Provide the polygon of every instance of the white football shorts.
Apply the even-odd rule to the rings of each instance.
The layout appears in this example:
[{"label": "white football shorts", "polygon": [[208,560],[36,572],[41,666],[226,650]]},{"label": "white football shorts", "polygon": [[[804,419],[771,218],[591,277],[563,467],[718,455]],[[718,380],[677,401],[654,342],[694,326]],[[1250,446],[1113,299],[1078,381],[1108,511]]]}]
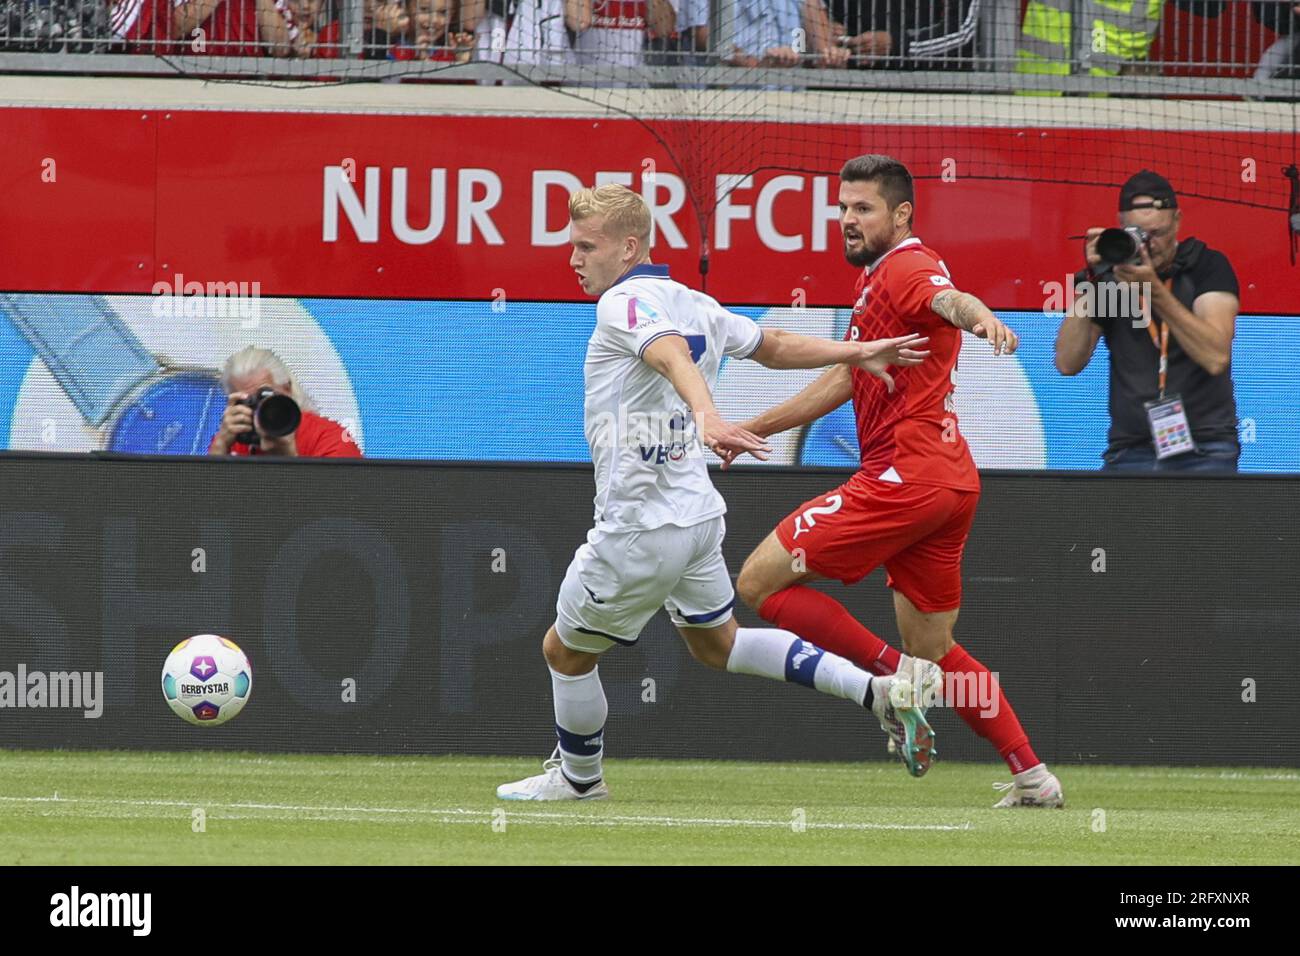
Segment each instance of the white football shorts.
[{"label": "white football shorts", "polygon": [[604,532],[592,529],[569,566],[558,596],[556,629],[563,643],[572,650],[600,654],[614,645],[633,645],[647,622],[663,606],[677,627],[714,627],[730,619],[736,595],[721,550],[726,527],[722,515],[689,527],[667,525],[648,531]]}]

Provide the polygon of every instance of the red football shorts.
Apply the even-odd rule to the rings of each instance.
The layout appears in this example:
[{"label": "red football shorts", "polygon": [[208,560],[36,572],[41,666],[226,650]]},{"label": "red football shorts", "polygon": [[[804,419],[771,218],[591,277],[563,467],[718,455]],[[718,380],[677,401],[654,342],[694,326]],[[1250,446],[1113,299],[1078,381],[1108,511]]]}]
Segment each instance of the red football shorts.
[{"label": "red football shorts", "polygon": [[793,556],[800,548],[807,570],[852,585],[883,563],[887,571],[887,585],[905,595],[920,611],[930,613],[959,608],[961,595],[961,559],[980,493],[926,485],[893,483],[867,477],[859,471],[841,486],[800,506],[777,525],[776,534],[783,545]]}]

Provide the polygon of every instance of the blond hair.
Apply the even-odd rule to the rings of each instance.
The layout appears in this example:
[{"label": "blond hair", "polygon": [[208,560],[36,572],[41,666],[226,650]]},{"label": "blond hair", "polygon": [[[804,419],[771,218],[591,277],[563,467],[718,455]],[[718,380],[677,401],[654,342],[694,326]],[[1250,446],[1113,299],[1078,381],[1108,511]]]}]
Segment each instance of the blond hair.
[{"label": "blond hair", "polygon": [[651,228],[651,213],[643,198],[625,186],[617,184],[608,184],[597,187],[580,189],[572,194],[569,201],[570,220],[579,221],[598,215],[606,217],[601,230],[613,238],[620,239],[626,236],[636,237],[644,247],[648,245]]},{"label": "blond hair", "polygon": [[268,349],[250,345],[229,357],[224,365],[221,378],[222,384],[228,394],[232,389],[232,380],[239,378],[246,378],[262,371],[268,372],[276,385],[289,388],[291,396],[300,406],[311,411],[314,405],[286,364],[276,353]]}]

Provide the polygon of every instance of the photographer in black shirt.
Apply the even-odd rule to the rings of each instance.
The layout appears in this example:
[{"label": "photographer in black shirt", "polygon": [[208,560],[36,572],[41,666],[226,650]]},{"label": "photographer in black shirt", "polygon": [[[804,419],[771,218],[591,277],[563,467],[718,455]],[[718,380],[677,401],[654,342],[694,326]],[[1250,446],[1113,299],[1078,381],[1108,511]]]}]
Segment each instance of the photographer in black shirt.
[{"label": "photographer in black shirt", "polygon": [[1236,472],[1240,451],[1231,367],[1231,348],[1239,305],[1237,280],[1227,257],[1194,238],[1178,239],[1181,217],[1173,187],[1158,174],[1145,169],[1127,180],[1120,193],[1120,230],[1097,227],[1087,230],[1086,269],[1075,275],[1075,296],[1056,339],[1056,366],[1063,375],[1075,375],[1087,366],[1103,334],[1110,354],[1109,407],[1111,422],[1103,470]]}]

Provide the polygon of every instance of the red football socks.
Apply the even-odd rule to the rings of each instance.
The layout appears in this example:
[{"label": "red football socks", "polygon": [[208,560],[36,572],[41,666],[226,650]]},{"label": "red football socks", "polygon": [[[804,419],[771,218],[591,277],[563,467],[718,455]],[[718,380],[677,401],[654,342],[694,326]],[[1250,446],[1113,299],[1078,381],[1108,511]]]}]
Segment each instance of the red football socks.
[{"label": "red football socks", "polygon": [[937,662],[944,672],[946,702],[974,732],[994,745],[1013,773],[1020,773],[1041,763],[1030,746],[1028,738],[1006,697],[991,672],[960,645],[956,644]]},{"label": "red football socks", "polygon": [[[826,651],[846,658],[858,666],[876,675],[890,675],[898,669],[900,653],[861,624],[834,598],[807,586],[796,585],[772,594],[762,605],[759,612],[764,619],[809,641]],[[996,748],[1013,773],[1019,773],[1040,764],[1016,715],[993,674],[960,645],[956,644],[938,663],[944,672],[946,702],[975,733],[987,740]]]},{"label": "red football socks", "polygon": [[764,619],[809,641],[824,650],[848,659],[858,666],[876,675],[891,675],[899,668],[900,652],[875,635],[854,618],[839,602],[824,593],[802,585],[794,585],[771,595],[762,605],[759,613]]}]

